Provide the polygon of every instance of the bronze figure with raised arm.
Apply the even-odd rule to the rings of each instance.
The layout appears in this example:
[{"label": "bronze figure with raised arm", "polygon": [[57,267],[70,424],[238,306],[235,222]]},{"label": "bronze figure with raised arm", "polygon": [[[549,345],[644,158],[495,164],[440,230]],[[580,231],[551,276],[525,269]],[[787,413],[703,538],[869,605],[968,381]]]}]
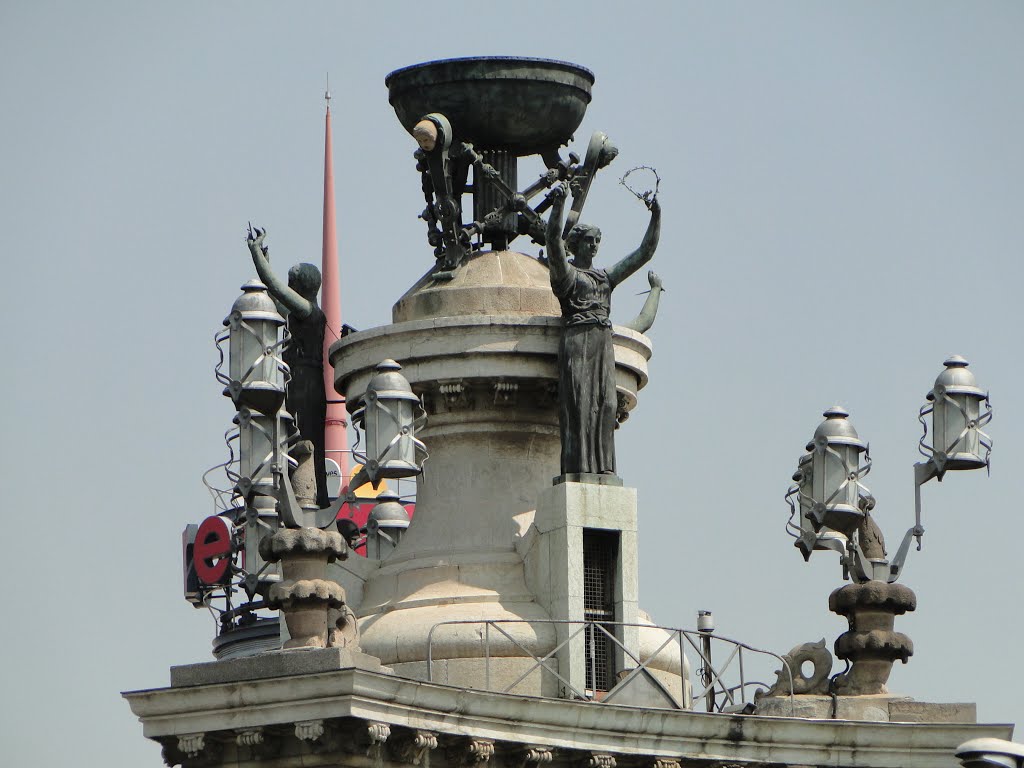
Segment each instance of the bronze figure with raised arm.
[{"label": "bronze figure with raised arm", "polygon": [[[560,304],[564,324],[559,349],[559,418],[561,441],[561,471],[563,475],[592,474],[615,474],[614,433],[617,407],[610,312],[611,294],[614,288],[653,258],[660,237],[661,210],[656,196],[644,201],[652,215],[640,247],[606,270],[594,268],[593,261],[601,241],[601,230],[592,225],[578,224],[562,239],[563,217],[567,190],[564,184],[552,190],[553,203],[546,230],[551,286]],[[567,251],[574,257],[570,262],[567,258]]]},{"label": "bronze figure with raised arm", "polygon": [[288,284],[283,283],[271,269],[264,241],[267,230],[249,229],[247,241],[257,273],[280,308],[286,311],[290,338],[281,356],[289,367],[291,376],[286,389],[286,408],[295,419],[300,438],[313,442],[318,504],[321,508],[329,506],[326,477],[324,428],[326,417],[326,393],[323,362],[326,319],[316,300],[321,284],[321,272],[315,265],[307,263],[296,264],[288,270]]}]

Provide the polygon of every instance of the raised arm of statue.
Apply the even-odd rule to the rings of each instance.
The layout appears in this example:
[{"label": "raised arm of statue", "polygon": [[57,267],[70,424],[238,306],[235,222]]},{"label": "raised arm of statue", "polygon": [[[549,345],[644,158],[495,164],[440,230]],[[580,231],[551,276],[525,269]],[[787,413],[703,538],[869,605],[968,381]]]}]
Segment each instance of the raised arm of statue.
[{"label": "raised arm of statue", "polygon": [[651,214],[651,218],[647,230],[639,247],[606,271],[612,287],[613,288],[618,285],[648,262],[653,257],[660,238],[661,210],[658,200],[655,196],[648,204]]},{"label": "raised arm of statue", "polygon": [[272,271],[263,244],[267,231],[256,228],[249,231],[247,238],[247,244],[251,253],[255,267],[260,278],[267,287],[270,294],[290,311],[302,319],[311,314],[313,307],[312,303],[279,279]]},{"label": "raised arm of statue", "polygon": [[553,187],[550,197],[553,201],[546,228],[546,242],[550,273],[550,278],[553,286],[568,275],[568,264],[562,234],[564,209],[567,193],[567,186],[563,183]]},{"label": "raised arm of statue", "polygon": [[662,280],[652,269],[648,274],[650,289],[646,300],[638,316],[625,326],[644,334],[653,326],[659,306],[660,298],[663,291]]}]

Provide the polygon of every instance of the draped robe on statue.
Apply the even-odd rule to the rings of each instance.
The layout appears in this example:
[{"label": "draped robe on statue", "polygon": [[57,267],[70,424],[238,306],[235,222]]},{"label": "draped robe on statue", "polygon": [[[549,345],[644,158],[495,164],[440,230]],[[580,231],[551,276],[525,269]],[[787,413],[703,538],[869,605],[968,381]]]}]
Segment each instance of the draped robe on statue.
[{"label": "draped robe on statue", "polygon": [[615,473],[614,434],[617,408],[611,324],[609,319],[612,285],[604,269],[581,269],[569,264],[567,273],[561,281],[552,276],[552,289],[560,303],[564,325],[559,348],[559,418],[561,437],[561,474],[592,473]]},{"label": "draped robe on statue", "polygon": [[311,313],[303,319],[294,312],[290,313],[287,320],[290,337],[283,351],[282,357],[289,367],[291,377],[286,390],[286,407],[294,418],[301,439],[313,441],[317,491],[317,504],[322,508],[329,506],[325,459],[326,388],[324,379],[323,352],[326,323],[325,313],[313,303]]}]

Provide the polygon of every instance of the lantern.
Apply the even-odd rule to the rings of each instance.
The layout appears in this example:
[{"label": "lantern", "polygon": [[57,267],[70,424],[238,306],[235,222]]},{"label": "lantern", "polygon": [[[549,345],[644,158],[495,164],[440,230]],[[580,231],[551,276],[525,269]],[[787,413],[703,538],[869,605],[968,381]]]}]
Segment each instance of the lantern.
[{"label": "lantern", "polygon": [[847,539],[845,535],[826,526],[818,524],[811,513],[814,508],[811,495],[813,452],[800,456],[797,469],[792,478],[795,483],[789,490],[786,496],[792,510],[791,520],[798,512],[791,498],[796,496],[799,503],[799,525],[789,524],[790,532],[796,539],[794,546],[801,550],[806,562],[814,551],[833,550],[842,553],[846,551]]},{"label": "lantern", "polygon": [[381,478],[405,478],[418,475],[422,471],[421,465],[426,456],[425,445],[414,436],[417,419],[423,414],[418,397],[413,393],[410,384],[400,372],[401,366],[393,360],[385,360],[378,365],[363,397],[363,407],[353,416],[353,421],[363,426],[366,436],[366,458],[364,469],[371,483],[376,487]]},{"label": "lantern", "polygon": [[[939,478],[948,470],[966,470],[988,466],[991,440],[980,428],[991,420],[992,412],[987,393],[977,387],[974,375],[967,370],[968,362],[957,354],[944,361],[945,368],[936,379],[933,389],[925,396],[929,402],[921,408],[919,417],[925,432],[920,441],[921,452],[932,460]],[[930,411],[932,415],[933,446],[926,445],[927,425],[924,418]]]},{"label": "lantern", "polygon": [[223,322],[229,329],[229,383],[225,391],[239,408],[247,406],[267,415],[275,415],[285,399],[284,366],[277,356],[279,330],[284,322],[262,281],[252,279],[241,287],[243,293],[234,303],[230,313]]},{"label": "lantern", "polygon": [[367,533],[366,546],[367,558],[385,560],[397,546],[410,524],[409,514],[400,503],[398,495],[392,491],[386,490],[377,496],[378,501],[367,519],[366,528]]},{"label": "lantern", "polygon": [[[809,517],[816,533],[824,526],[849,537],[862,519],[861,497],[871,498],[860,480],[870,469],[868,447],[859,437],[854,427],[848,420],[848,412],[840,406],[834,406],[824,412],[825,420],[816,428],[812,442],[806,446],[811,456],[810,468]],[[862,466],[860,462],[861,453],[865,455],[866,463]]]}]

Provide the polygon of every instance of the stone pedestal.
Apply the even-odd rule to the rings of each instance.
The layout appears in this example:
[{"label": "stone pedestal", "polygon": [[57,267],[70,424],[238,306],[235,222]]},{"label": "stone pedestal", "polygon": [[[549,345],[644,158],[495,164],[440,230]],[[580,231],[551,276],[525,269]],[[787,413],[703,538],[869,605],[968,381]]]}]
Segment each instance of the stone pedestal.
[{"label": "stone pedestal", "polygon": [[[586,620],[584,594],[584,533],[589,530],[615,533],[617,540],[614,585],[615,621],[636,625],[639,619],[638,609],[636,489],[604,484],[561,482],[541,493],[534,520],[539,536],[525,556],[526,578],[531,589],[552,616],[574,622]],[[578,691],[586,691],[585,645],[586,639],[578,623],[558,626],[558,643],[568,642],[557,655],[560,674]],[[617,638],[635,657],[639,658],[639,628],[635,626],[618,627]],[[616,668],[620,670],[636,666],[620,648],[615,648]]]},{"label": "stone pedestal", "polygon": [[[415,393],[423,398],[429,418],[420,436],[430,452],[417,486],[416,514],[401,542],[381,567],[367,574],[358,608],[362,646],[400,674],[458,685],[502,689],[534,665],[533,655],[544,656],[557,645],[551,614],[527,583],[517,542],[544,491],[559,470],[559,438],[557,410],[558,346],[562,323],[545,264],[525,254],[506,251],[473,254],[448,282],[437,282],[428,273],[395,304],[393,325],[350,334],[331,346],[336,388],[354,408],[377,364],[387,357],[399,362]],[[614,336],[618,398],[624,410],[635,407],[637,391],[646,384],[650,346],[644,335],[617,327]],[[557,695],[551,676],[535,674],[514,688],[515,693]],[[504,622],[498,631],[484,622]],[[466,624],[436,626],[456,619]]]},{"label": "stone pedestal", "polygon": [[905,664],[913,652],[913,643],[909,637],[894,630],[894,617],[916,609],[916,597],[912,590],[902,585],[872,580],[864,583],[847,585],[834,591],[829,598],[830,610],[849,619],[850,629],[838,637],[835,643],[836,657],[852,662],[850,671],[836,678],[835,690],[842,696],[888,694],[886,685],[893,663],[898,659]]},{"label": "stone pedestal", "polygon": [[290,638],[284,644],[284,648],[323,648],[328,646],[330,638],[328,620],[328,612],[344,607],[345,593],[339,584],[326,578],[326,569],[329,562],[347,557],[348,548],[340,534],[311,528],[281,530],[261,542],[261,555],[269,562],[281,562],[283,580],[271,587],[267,600],[269,607],[282,610]]}]

